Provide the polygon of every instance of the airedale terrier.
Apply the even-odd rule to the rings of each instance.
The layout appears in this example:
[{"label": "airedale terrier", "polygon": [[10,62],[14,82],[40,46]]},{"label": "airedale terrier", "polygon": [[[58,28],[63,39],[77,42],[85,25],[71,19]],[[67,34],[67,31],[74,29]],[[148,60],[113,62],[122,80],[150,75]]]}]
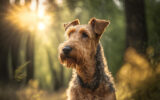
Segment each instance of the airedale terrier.
[{"label": "airedale terrier", "polygon": [[99,40],[106,27],[108,26],[110,22],[109,21],[94,18],[90,19],[89,23],[85,25],[80,25],[80,23],[78,19],[75,20],[67,24],[64,24],[65,32],[66,37],[67,35],[67,40],[59,46],[59,58],[60,62],[68,67],[74,68],[73,73],[73,77],[69,85],[69,87],[67,91],[67,95],[68,99],[66,100],[116,100],[115,90],[112,77],[108,69],[106,61],[104,55],[103,49]]}]

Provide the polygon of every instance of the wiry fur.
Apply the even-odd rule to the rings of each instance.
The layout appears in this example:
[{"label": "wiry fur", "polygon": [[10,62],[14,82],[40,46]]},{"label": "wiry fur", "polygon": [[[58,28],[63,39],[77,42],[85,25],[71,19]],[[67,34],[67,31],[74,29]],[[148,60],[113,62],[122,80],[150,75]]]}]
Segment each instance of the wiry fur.
[{"label": "wiry fur", "polygon": [[[74,69],[73,74],[72,80],[70,82],[69,87],[67,91],[67,94],[68,100],[116,100],[115,91],[112,77],[109,71],[108,70],[107,64],[104,56],[103,49],[99,41],[100,37],[102,34],[105,28],[108,24],[107,21],[93,18],[94,19],[91,19],[88,25],[79,25],[79,21],[77,20],[65,25],[66,34],[68,38],[67,41],[66,41],[59,46],[59,58],[62,64],[63,64]],[[65,46],[69,46],[72,47],[72,51],[68,54],[70,55],[65,55],[62,50]],[[87,34],[87,38],[83,38],[83,33]]]}]

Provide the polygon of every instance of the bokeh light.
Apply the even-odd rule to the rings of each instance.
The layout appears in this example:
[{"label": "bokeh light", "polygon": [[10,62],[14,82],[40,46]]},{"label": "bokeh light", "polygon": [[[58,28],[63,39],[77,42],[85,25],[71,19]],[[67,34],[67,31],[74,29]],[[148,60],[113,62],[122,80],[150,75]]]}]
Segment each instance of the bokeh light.
[{"label": "bokeh light", "polygon": [[45,24],[41,22],[39,22],[38,25],[38,30],[44,30],[45,28]]}]

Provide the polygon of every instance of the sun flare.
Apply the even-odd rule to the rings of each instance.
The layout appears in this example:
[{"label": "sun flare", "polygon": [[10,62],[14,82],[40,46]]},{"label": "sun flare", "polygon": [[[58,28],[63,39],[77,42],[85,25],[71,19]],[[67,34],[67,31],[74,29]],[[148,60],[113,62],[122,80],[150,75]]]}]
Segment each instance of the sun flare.
[{"label": "sun flare", "polygon": [[44,30],[45,28],[45,24],[41,22],[39,22],[38,25],[38,30]]},{"label": "sun flare", "polygon": [[50,26],[52,21],[53,21],[51,16],[52,14],[46,12],[46,9],[45,0],[39,0],[38,4],[37,5],[37,0],[32,0],[31,4],[29,5],[25,5],[17,6],[13,4],[13,8],[9,10],[7,16],[6,15],[6,20],[10,22],[12,24],[10,25],[16,26],[16,28],[21,30],[28,31],[30,32],[23,32],[25,33],[34,34],[34,36],[40,40],[41,40],[42,43],[46,45],[49,43],[49,38],[47,34],[48,29],[49,31],[49,26]]},{"label": "sun flare", "polygon": [[8,20],[13,24],[18,26],[18,28],[31,31],[38,30],[42,30],[46,29],[46,27],[50,25],[51,19],[50,15],[49,14],[45,12],[45,9],[44,0],[40,0],[37,5],[37,3],[36,0],[32,0],[31,4],[28,6],[30,7],[26,6],[14,6],[13,9],[10,10],[7,17],[5,18]]}]

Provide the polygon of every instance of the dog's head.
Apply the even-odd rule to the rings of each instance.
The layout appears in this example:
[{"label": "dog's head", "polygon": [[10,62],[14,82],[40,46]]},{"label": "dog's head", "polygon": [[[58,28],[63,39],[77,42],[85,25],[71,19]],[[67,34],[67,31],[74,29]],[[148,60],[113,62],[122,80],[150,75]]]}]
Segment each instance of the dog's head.
[{"label": "dog's head", "polygon": [[78,19],[75,20],[69,23],[65,24],[64,25],[65,30],[65,34],[67,38],[67,39],[64,43],[60,44],[59,49],[59,60],[60,60],[62,64],[64,64],[68,67],[76,67],[77,65],[82,66],[90,61],[90,59],[94,59],[96,52],[97,46],[99,42],[101,36],[105,29],[109,24],[109,21],[97,19],[95,18],[91,18],[93,19],[90,19],[89,23],[84,25],[80,25],[80,23]]}]

